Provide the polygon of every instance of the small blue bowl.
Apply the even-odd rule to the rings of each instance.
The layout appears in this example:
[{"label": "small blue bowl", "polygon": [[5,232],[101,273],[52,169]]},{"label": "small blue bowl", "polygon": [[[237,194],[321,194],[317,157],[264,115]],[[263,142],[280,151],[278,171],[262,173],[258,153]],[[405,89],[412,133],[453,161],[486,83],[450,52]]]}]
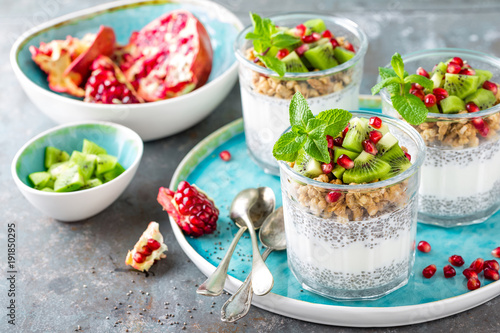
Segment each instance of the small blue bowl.
[{"label": "small blue bowl", "polygon": [[[20,191],[30,203],[43,213],[61,221],[77,221],[85,219],[97,214],[106,208],[120,196],[131,181],[136,172],[143,154],[143,143],[139,135],[130,129],[120,125],[108,122],[81,122],[55,127],[38,135],[26,143],[17,153],[12,161],[11,172],[15,182]],[[75,150],[81,151],[84,138],[92,141],[106,149],[109,154],[117,157],[119,162],[126,170],[121,175],[109,182],[93,188],[72,192],[61,193],[40,191],[33,188],[27,176],[32,172],[45,171],[44,162],[45,150],[46,146],[52,146],[70,153]]]}]

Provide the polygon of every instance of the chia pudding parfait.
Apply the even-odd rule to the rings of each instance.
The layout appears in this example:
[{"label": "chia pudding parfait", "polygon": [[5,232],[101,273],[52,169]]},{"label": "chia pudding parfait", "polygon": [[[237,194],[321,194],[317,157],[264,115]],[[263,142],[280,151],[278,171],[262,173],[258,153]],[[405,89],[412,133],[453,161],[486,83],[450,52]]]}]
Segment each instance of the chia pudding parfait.
[{"label": "chia pudding parfait", "polygon": [[[429,110],[426,121],[413,127],[420,133],[427,147],[427,153],[422,169],[422,179],[419,190],[419,209],[418,218],[420,222],[446,227],[452,227],[483,222],[500,208],[500,94],[497,84],[500,80],[500,59],[474,51],[458,49],[436,49],[417,52],[403,57],[407,72],[429,76],[433,82],[437,75],[442,80],[435,83],[433,92],[427,91],[438,98],[437,103]],[[385,90],[381,92],[383,114],[401,118],[393,106],[389,92]],[[456,85],[452,82],[446,83],[447,78],[460,79]],[[469,91],[461,95],[461,90],[469,87],[469,83],[474,83]],[[438,96],[445,88],[447,96]],[[420,94],[416,89],[409,93]],[[445,103],[452,98],[454,103]],[[424,102],[428,101],[425,94]],[[460,89],[455,91],[457,85]]]},{"label": "chia pudding parfait", "polygon": [[[337,135],[327,136],[328,149],[331,157],[329,162],[322,162],[308,155],[314,153],[306,143],[296,156],[289,156],[290,146],[282,150],[285,154],[279,156],[277,147],[296,133],[300,133],[294,123],[282,136],[273,148],[279,163],[287,245],[288,266],[303,288],[329,298],[354,300],[379,298],[407,284],[414,264],[417,217],[417,194],[420,170],[425,154],[425,146],[421,137],[411,126],[399,120],[373,112],[354,111],[347,127]],[[339,117],[321,117],[321,113],[315,118],[330,119]]]},{"label": "chia pudding parfait", "polygon": [[[279,171],[278,164],[272,153],[273,144],[288,126],[288,107],[293,94],[298,91],[306,98],[313,113],[332,108],[357,109],[359,89],[362,77],[363,63],[368,44],[366,36],[357,24],[345,18],[312,14],[286,14],[268,18],[280,33],[296,37],[298,43],[282,48],[272,45],[259,54],[254,47],[255,41],[248,39],[248,34],[256,31],[255,22],[240,33],[235,43],[235,53],[239,63],[239,79],[247,148],[251,157],[265,172],[278,175]],[[264,64],[265,56],[281,60],[286,70],[281,76],[268,63]]]}]

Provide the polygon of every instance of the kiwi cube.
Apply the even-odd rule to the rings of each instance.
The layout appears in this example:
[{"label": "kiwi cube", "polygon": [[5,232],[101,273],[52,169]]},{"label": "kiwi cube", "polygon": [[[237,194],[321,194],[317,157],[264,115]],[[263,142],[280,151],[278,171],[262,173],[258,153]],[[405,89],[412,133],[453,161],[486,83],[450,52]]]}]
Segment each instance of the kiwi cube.
[{"label": "kiwi cube", "polygon": [[334,67],[338,65],[338,63],[334,56],[334,52],[333,47],[330,42],[325,44],[319,45],[310,49],[304,53],[305,57],[314,68],[321,70],[325,70]]},{"label": "kiwi cube", "polygon": [[478,80],[479,80],[478,76],[473,75],[469,75],[457,74],[446,73],[445,76],[443,88],[448,91],[449,95],[457,96],[462,99],[469,95],[473,93],[477,90]]},{"label": "kiwi cube", "polygon": [[305,22],[304,21],[304,26],[309,29],[313,32],[321,33],[327,29],[325,24],[323,20],[318,18],[319,19],[312,19]]},{"label": "kiwi cube", "polygon": [[382,137],[376,145],[376,147],[378,151],[379,156],[382,156],[394,146],[399,143],[397,139],[396,139],[392,133],[388,132]]},{"label": "kiwi cube", "polygon": [[340,64],[347,62],[355,56],[355,53],[346,49],[342,47],[336,47],[334,50],[334,56]]},{"label": "kiwi cube", "polygon": [[45,188],[41,189],[41,191],[48,192],[55,192],[53,188],[47,187],[43,187]]},{"label": "kiwi cube", "polygon": [[485,70],[475,69],[475,75],[478,76],[478,88],[481,88],[485,81],[489,81],[493,76],[492,72]]},{"label": "kiwi cube", "polygon": [[86,139],[84,139],[83,144],[82,153],[89,154],[99,155],[100,154],[107,154],[107,152],[106,150],[95,143]]},{"label": "kiwi cube", "polygon": [[83,176],[85,180],[86,180],[90,179],[93,174],[96,167],[96,164],[97,156],[93,154],[90,154],[82,153],[74,150],[70,158],[70,162],[72,162],[80,167]]},{"label": "kiwi cube", "polygon": [[440,113],[439,109],[437,105],[437,104],[434,105],[430,107],[427,107],[429,113]]},{"label": "kiwi cube", "polygon": [[494,105],[496,101],[496,97],[493,93],[492,91],[485,89],[481,88],[477,90],[477,91],[470,95],[465,98],[465,103],[472,102],[473,102],[482,110],[488,109]]},{"label": "kiwi cube", "polygon": [[354,183],[366,183],[374,181],[380,179],[388,173],[389,173],[391,169],[390,165],[386,162],[364,151],[354,160],[354,167],[351,169],[345,171],[343,175],[343,182],[347,184]]},{"label": "kiwi cube", "polygon": [[66,162],[62,162],[54,164],[48,169],[48,171],[51,175],[51,177],[55,179],[58,178],[61,173],[69,167],[73,165],[74,165],[74,163],[67,161]]},{"label": "kiwi cube", "polygon": [[433,87],[435,88],[439,88],[443,82],[444,74],[439,73],[441,72],[437,72],[433,74],[430,79],[433,81]]},{"label": "kiwi cube", "polygon": [[434,71],[433,70],[432,74],[438,73],[444,76],[447,72],[447,64],[443,62],[440,62],[440,63],[436,65]]},{"label": "kiwi cube", "polygon": [[449,96],[446,98],[441,100],[440,105],[443,113],[447,114],[451,114],[458,113],[463,110],[465,110],[465,105],[464,101],[456,96]]},{"label": "kiwi cube", "polygon": [[54,190],[57,192],[68,192],[75,191],[81,188],[85,183],[84,179],[79,166],[74,164],[73,165],[64,170],[55,181],[54,186]]},{"label": "kiwi cube", "polygon": [[337,164],[336,164],[332,171],[333,175],[338,179],[342,179],[342,176],[346,169],[341,166]]},{"label": "kiwi cube", "polygon": [[93,188],[103,184],[103,183],[100,179],[96,178],[92,178],[92,179],[87,180],[84,186],[82,186],[81,190],[86,189]]},{"label": "kiwi cube", "polygon": [[33,185],[35,189],[40,189],[44,188],[51,178],[51,174],[48,172],[43,171],[45,172],[36,172],[29,174],[28,178],[29,178]]},{"label": "kiwi cube", "polygon": [[368,127],[367,122],[359,118],[353,118],[350,122],[348,131],[344,139],[343,143],[343,147],[349,150],[360,153],[363,149],[362,142],[366,139],[368,132]]},{"label": "kiwi cube", "polygon": [[339,157],[344,154],[346,155],[353,160],[359,156],[359,152],[354,152],[344,148],[335,146],[334,149],[334,157],[333,159],[335,163],[336,163]]},{"label": "kiwi cube", "polygon": [[117,162],[115,168],[103,174],[104,180],[106,182],[108,182],[116,178],[124,172],[126,170],[120,165],[121,164]]},{"label": "kiwi cube", "polygon": [[401,147],[399,145],[395,145],[388,151],[384,155],[380,157],[380,160],[387,162],[391,168],[389,172],[385,175],[379,179],[382,180],[388,179],[397,175],[401,173],[407,169],[413,164],[409,161]]},{"label": "kiwi cube", "polygon": [[321,167],[321,163],[307,154],[302,148],[298,153],[293,169],[299,173],[307,177],[312,178],[318,177],[319,175],[324,174]]},{"label": "kiwi cube", "polygon": [[100,154],[98,155],[97,156],[97,163],[96,174],[103,174],[108,171],[114,169],[117,163],[117,158],[113,156],[105,154]]},{"label": "kiwi cube", "polygon": [[308,72],[308,70],[301,60],[300,58],[295,51],[293,51],[290,53],[281,60],[285,65],[286,69],[286,72]]},{"label": "kiwi cube", "polygon": [[44,159],[45,168],[47,169],[51,167],[54,164],[62,162],[69,160],[69,154],[66,152],[54,147],[48,146],[47,146],[45,150],[45,161]]}]

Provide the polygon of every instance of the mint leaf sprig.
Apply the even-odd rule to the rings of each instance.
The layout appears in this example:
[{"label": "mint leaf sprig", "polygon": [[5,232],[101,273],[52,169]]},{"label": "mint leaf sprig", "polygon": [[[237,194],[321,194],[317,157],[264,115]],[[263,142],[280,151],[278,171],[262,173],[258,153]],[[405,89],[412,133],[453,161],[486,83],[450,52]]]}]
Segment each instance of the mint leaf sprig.
[{"label": "mint leaf sprig", "polygon": [[433,90],[433,81],[423,76],[415,74],[409,75],[404,69],[404,63],[400,54],[396,53],[392,56],[391,63],[392,69],[379,67],[379,73],[382,80],[371,89],[372,95],[379,93],[384,87],[390,93],[393,106],[403,118],[409,123],[413,125],[418,125],[426,121],[428,110],[423,101],[409,92],[412,83],[417,83],[426,89]]},{"label": "mint leaf sprig", "polygon": [[292,98],[289,109],[289,115],[291,127],[291,131],[283,134],[274,145],[273,150],[273,154],[276,159],[291,162],[296,160],[299,150],[303,148],[307,154],[319,161],[326,163],[330,163],[330,157],[326,135],[334,137],[338,136],[347,125],[352,116],[348,111],[341,109],[332,109],[320,112],[315,118],[306,100],[300,92],[296,92]]},{"label": "mint leaf sprig", "polygon": [[285,76],[286,68],[285,64],[274,56],[269,55],[268,52],[271,47],[284,48],[291,46],[300,42],[300,38],[287,34],[283,31],[280,31],[269,18],[261,18],[258,14],[250,13],[250,15],[254,29],[254,31],[246,34],[245,38],[253,41],[254,50],[258,59],[263,62],[266,67],[276,72],[280,76]]}]

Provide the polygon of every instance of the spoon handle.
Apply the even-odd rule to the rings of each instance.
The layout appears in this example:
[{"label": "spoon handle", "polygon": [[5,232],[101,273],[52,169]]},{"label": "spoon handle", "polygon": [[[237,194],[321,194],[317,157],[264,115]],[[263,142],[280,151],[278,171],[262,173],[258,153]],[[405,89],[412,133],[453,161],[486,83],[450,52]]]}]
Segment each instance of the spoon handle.
[{"label": "spoon handle", "polygon": [[264,262],[261,255],[259,250],[257,238],[253,225],[248,216],[242,217],[246,224],[248,228],[251,237],[253,258],[251,276],[252,274],[253,286],[253,290],[256,295],[262,296],[270,292],[273,286],[274,282],[273,277],[269,269]]},{"label": "spoon handle", "polygon": [[212,274],[203,284],[201,284],[197,290],[198,294],[206,296],[218,296],[222,293],[225,283],[229,264],[236,246],[239,240],[243,234],[247,229],[247,227],[241,227],[238,231],[228,249],[225,255],[214,272]]},{"label": "spoon handle", "polygon": [[[233,322],[240,319],[246,315],[250,309],[253,295],[252,282],[252,277],[251,272],[244,282],[236,292],[224,304],[221,309],[221,320],[227,322]],[[262,256],[263,260],[265,261],[269,254],[274,250],[267,248]]]}]

